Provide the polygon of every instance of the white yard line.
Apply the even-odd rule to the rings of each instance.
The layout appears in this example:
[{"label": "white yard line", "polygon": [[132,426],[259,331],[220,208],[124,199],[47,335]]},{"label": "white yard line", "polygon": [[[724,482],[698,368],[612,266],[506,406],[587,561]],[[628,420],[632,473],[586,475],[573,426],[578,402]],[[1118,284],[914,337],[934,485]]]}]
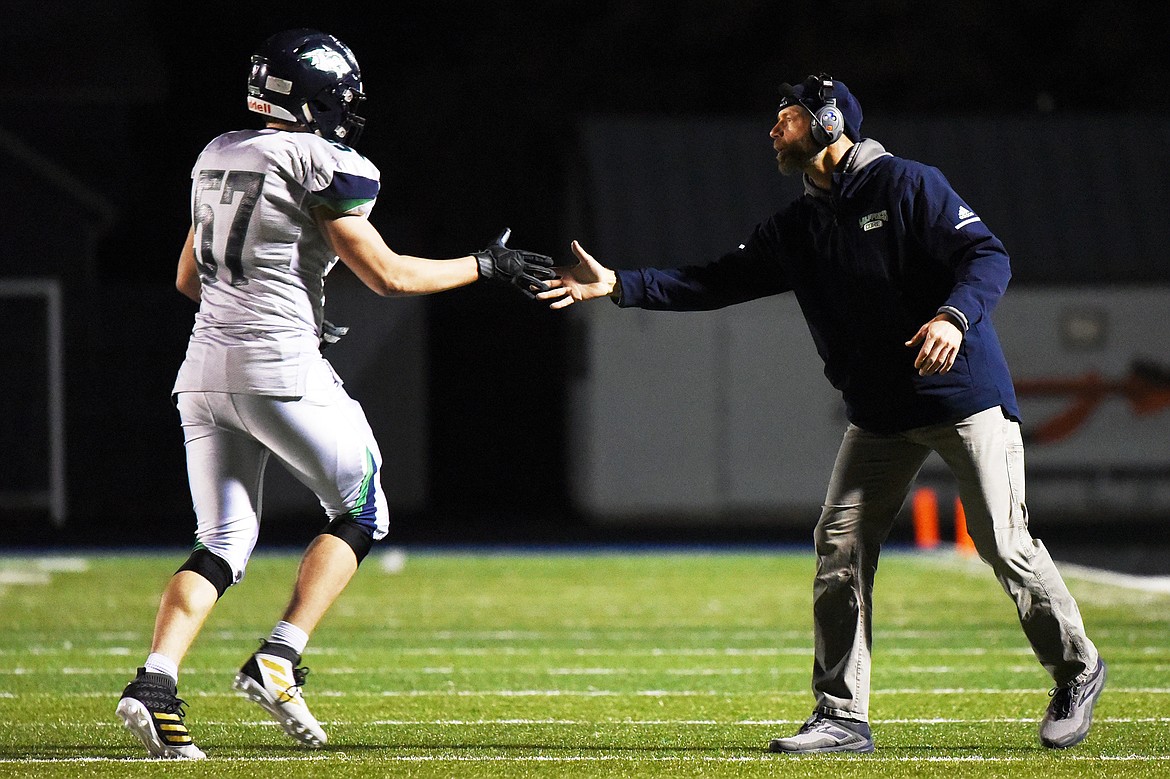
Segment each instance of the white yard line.
[{"label": "white yard line", "polygon": [[1102,584],[1149,593],[1170,594],[1170,576],[1140,576],[1121,573],[1097,568],[1065,563],[1058,563],[1061,572],[1071,578],[1077,578],[1096,583]]},{"label": "white yard line", "polygon": [[[505,726],[522,727],[553,726],[558,727],[599,727],[608,726],[631,727],[785,727],[803,724],[803,719],[734,720],[618,719],[503,718],[499,719],[388,719],[364,721],[334,720],[323,720],[321,724],[331,727],[497,727]],[[1036,718],[991,717],[987,718],[894,718],[873,720],[871,724],[877,727],[898,725],[929,726],[997,724],[1035,724]],[[1170,717],[1095,717],[1095,724],[1170,724]],[[199,727],[276,727],[271,720],[201,720]],[[0,720],[3,727],[46,729],[46,722]],[[85,723],[85,727],[122,728],[122,723],[112,720]],[[60,727],[77,728],[79,723],[60,723]]]},{"label": "white yard line", "polygon": [[[312,698],[335,698],[399,697],[408,698],[439,697],[502,697],[507,698],[538,697],[590,697],[722,697],[733,698],[756,697],[776,698],[808,695],[807,690],[730,691],[724,690],[647,690],[627,691],[605,690],[519,689],[486,690],[409,690],[356,691],[312,690]],[[874,695],[1018,695],[1022,696],[1037,695],[1038,688],[989,689],[985,688],[914,688],[876,689],[872,691]],[[30,699],[109,698],[112,693],[108,691],[96,691],[69,693],[33,691],[16,693],[0,690],[0,699]],[[1170,695],[1170,688],[1154,687],[1109,687],[1110,694]],[[207,698],[238,697],[238,693],[229,691],[184,690],[183,698]]]},{"label": "white yard line", "polygon": [[[1064,562],[1057,560],[1056,565],[1063,576],[1129,590],[1134,590],[1150,594],[1170,594],[1170,576],[1147,576],[1122,573],[1106,569]],[[957,568],[972,572],[987,568],[981,561],[956,555],[941,555],[936,557],[921,556],[918,559],[944,567]]]},{"label": "white yard line", "polygon": [[[325,762],[374,764],[395,763],[607,763],[618,762],[641,763],[691,763],[710,764],[800,760],[805,758],[762,753],[757,755],[731,756],[699,756],[583,755],[476,756],[462,755],[415,755],[379,756],[375,758],[356,760],[344,754],[316,755],[293,755],[273,757],[210,757],[209,763]],[[846,760],[868,763],[971,763],[1004,764],[1037,762],[1041,757],[923,756],[908,756],[871,754],[847,756]],[[155,759],[142,758],[76,757],[72,758],[0,758],[0,764],[16,765],[113,763],[118,764],[163,762]],[[1098,756],[1080,755],[1062,755],[1060,762],[1167,763],[1170,755],[1131,755]]]},{"label": "white yard line", "polygon": [[[384,650],[389,653],[405,657],[534,657],[787,657],[812,657],[812,646],[792,647],[734,647],[666,648],[660,647],[617,649],[569,647],[563,648],[541,647],[461,647],[409,646]],[[964,657],[1009,656],[1032,657],[1032,651],[1025,647],[957,647],[921,648],[890,647],[882,649],[880,654],[894,656],[945,656]],[[19,649],[0,649],[0,656],[54,656],[79,653],[91,657],[132,655],[145,650],[123,646],[92,647],[83,649],[73,646],[32,646]],[[314,646],[309,651],[310,656],[352,656],[356,653],[352,647]],[[237,646],[201,647],[200,654],[209,655],[238,656],[243,650]],[[1128,651],[1154,654],[1166,651],[1162,646],[1127,647]]]}]

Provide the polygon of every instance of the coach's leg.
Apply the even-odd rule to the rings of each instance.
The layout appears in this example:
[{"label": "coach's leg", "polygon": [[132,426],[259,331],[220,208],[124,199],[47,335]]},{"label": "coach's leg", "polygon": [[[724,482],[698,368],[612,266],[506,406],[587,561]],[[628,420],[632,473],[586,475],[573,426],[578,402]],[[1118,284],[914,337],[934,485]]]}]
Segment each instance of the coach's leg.
[{"label": "coach's leg", "polygon": [[813,689],[819,714],[868,722],[872,634],[872,590],[881,547],[906,496],[909,486],[930,450],[894,435],[875,435],[850,424],[839,451],[815,534],[817,565],[813,600],[815,637]]},{"label": "coach's leg", "polygon": [[933,445],[955,475],[967,520],[967,527],[981,558],[991,566],[1000,584],[1016,604],[1021,625],[1039,661],[1052,676],[1057,686],[1066,685],[1095,670],[1098,660],[1097,649],[1087,635],[1079,609],[1044,545],[1030,535],[1025,497],[1023,447],[1018,423],[1005,418],[999,407],[971,416],[956,425],[935,428]]}]

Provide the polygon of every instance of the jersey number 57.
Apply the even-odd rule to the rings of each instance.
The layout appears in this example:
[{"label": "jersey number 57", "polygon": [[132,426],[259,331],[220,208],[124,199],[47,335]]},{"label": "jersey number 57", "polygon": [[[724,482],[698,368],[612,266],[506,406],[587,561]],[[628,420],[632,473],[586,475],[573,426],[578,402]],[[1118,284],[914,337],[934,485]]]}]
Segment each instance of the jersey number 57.
[{"label": "jersey number 57", "polygon": [[[221,260],[215,253],[215,235],[217,216],[228,223],[228,233],[221,262],[232,273],[230,282],[234,287],[246,284],[242,258],[247,229],[261,192],[265,175],[254,171],[201,170],[197,178],[193,210],[193,223],[196,232],[195,253],[202,284],[216,284]],[[211,192],[219,192],[219,198],[212,197]],[[235,195],[241,194],[237,202]]]}]

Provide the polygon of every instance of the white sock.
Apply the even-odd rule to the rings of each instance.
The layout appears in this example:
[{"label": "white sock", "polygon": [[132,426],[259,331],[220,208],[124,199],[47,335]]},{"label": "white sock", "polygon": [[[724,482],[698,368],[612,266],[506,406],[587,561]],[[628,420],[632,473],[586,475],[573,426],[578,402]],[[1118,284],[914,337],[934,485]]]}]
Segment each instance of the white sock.
[{"label": "white sock", "polygon": [[281,643],[292,647],[298,655],[303,654],[309,638],[307,634],[297,626],[285,621],[280,621],[275,626],[268,640],[277,643]]},{"label": "white sock", "polygon": [[162,654],[152,652],[148,656],[144,664],[145,670],[150,673],[164,674],[174,679],[177,684],[178,672],[178,667],[174,660]]}]

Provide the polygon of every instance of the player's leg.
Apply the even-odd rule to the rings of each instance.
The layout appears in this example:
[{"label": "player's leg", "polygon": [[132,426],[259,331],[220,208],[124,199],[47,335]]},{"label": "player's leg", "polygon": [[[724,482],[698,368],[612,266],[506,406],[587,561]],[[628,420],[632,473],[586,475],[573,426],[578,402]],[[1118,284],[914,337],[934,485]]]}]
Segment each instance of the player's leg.
[{"label": "player's leg", "polygon": [[822,513],[814,532],[818,567],[814,584],[814,620],[815,642],[813,682],[816,705],[813,715],[794,737],[771,740],[771,751],[800,753],[839,751],[872,751],[873,743],[868,724],[872,628],[871,615],[873,585],[881,547],[914,478],[930,450],[894,435],[875,435],[851,425],[844,437],[830,481]]},{"label": "player's leg", "polygon": [[[157,613],[151,647],[151,655],[160,655],[174,663],[176,680],[178,667],[220,596],[219,588],[203,575],[187,569],[176,571],[169,581],[163,593]],[[152,662],[166,662],[156,659]]]},{"label": "player's leg", "polygon": [[351,546],[337,536],[325,533],[316,537],[308,548],[300,564],[291,600],[282,618],[286,622],[296,625],[307,634],[311,634],[317,624],[345,588],[358,569],[359,561]]},{"label": "player's leg", "polygon": [[135,679],[125,688],[116,713],[154,757],[201,759],[205,755],[194,745],[183,720],[185,702],[177,697],[178,668],[220,595],[241,576],[256,539],[261,486],[267,453],[255,442],[214,425],[212,408],[218,397],[186,392],[178,397],[186,441],[189,482],[197,518],[196,549],[166,585],[157,613],[151,651]]},{"label": "player's leg", "polygon": [[1056,686],[1052,702],[1041,726],[1041,740],[1049,747],[1068,747],[1084,739],[1091,724],[1092,708],[1104,682],[1105,671],[1093,642],[1088,638],[1079,609],[1044,545],[1030,535],[1025,497],[1023,447],[1018,423],[1006,418],[998,407],[971,416],[957,424],[937,429],[933,445],[956,476],[970,534],[981,558],[991,566],[999,582],[1016,604],[1021,625],[1039,661],[1053,677]]},{"label": "player's leg", "polygon": [[164,591],[157,614],[151,651],[136,677],[124,689],[115,712],[127,729],[137,737],[152,757],[180,759],[202,759],[206,756],[194,743],[184,721],[186,703],[178,697],[178,666],[219,596],[217,588],[201,575],[188,570],[179,570],[169,581]]},{"label": "player's leg", "polygon": [[321,370],[311,373],[308,391],[302,399],[290,402],[255,402],[245,412],[275,457],[318,496],[331,522],[305,552],[288,606],[269,638],[237,674],[234,686],[270,713],[291,737],[311,747],[326,743],[326,735],[304,701],[305,670],[297,667],[313,630],[347,585],[374,541],[384,536],[388,527],[388,510],[376,476],[382,459],[360,406],[347,396],[327,363],[322,363]]},{"label": "player's leg", "polygon": [[301,560],[291,600],[282,617],[269,636],[245,663],[235,677],[232,687],[266,710],[292,738],[310,747],[321,747],[327,742],[327,735],[308,707],[302,690],[309,670],[299,665],[310,634],[356,572],[359,562],[352,548],[339,537],[329,534],[320,534],[312,541]]}]

